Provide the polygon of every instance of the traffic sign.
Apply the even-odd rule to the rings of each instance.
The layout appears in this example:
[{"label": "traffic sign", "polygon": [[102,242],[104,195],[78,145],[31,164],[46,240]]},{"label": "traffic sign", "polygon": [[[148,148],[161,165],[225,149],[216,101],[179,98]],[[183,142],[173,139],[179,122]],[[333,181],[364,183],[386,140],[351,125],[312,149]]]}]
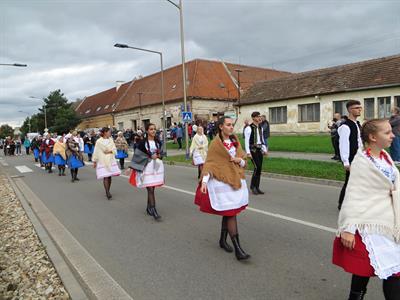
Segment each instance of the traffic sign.
[{"label": "traffic sign", "polygon": [[184,123],[188,123],[192,121],[192,112],[182,112],[182,120]]}]

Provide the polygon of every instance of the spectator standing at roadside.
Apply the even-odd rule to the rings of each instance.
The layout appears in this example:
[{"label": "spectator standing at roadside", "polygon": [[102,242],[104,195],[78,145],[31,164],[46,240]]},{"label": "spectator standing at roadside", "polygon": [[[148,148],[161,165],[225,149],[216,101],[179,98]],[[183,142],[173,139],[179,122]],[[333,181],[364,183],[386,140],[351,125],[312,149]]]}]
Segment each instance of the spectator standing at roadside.
[{"label": "spectator standing at roadside", "polygon": [[339,113],[335,113],[333,118],[331,122],[329,122],[328,127],[330,129],[330,133],[332,145],[334,149],[334,156],[330,159],[336,160],[340,160],[339,142],[339,138],[338,129],[342,123],[341,115]]},{"label": "spectator standing at roadside", "polygon": [[182,145],[183,131],[182,126],[180,123],[177,128],[176,134],[178,145],[178,149],[181,150],[182,150]]},{"label": "spectator standing at roadside", "polygon": [[262,115],[261,118],[262,122],[261,120],[260,127],[262,128],[264,141],[266,147],[268,150],[268,140],[270,136],[270,125],[268,121],[267,120],[265,115]]}]

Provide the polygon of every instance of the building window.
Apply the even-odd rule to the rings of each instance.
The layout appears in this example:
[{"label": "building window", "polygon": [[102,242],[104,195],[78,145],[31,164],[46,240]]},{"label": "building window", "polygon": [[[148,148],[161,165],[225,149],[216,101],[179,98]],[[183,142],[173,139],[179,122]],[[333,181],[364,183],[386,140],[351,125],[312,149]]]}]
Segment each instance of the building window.
[{"label": "building window", "polygon": [[98,106],[96,110],[97,112],[101,110],[101,106],[100,106],[99,107]]},{"label": "building window", "polygon": [[104,108],[105,110],[109,108],[109,104],[107,104]]},{"label": "building window", "polygon": [[118,128],[121,132],[124,128],[124,123],[123,122],[119,122],[118,124]]},{"label": "building window", "polygon": [[364,101],[364,119],[369,120],[369,119],[373,119],[375,116],[375,99],[373,98],[365,98]]},{"label": "building window", "polygon": [[146,128],[147,126],[150,122],[150,120],[148,119],[144,119],[143,121],[142,119],[143,127]]},{"label": "building window", "polygon": [[172,124],[172,118],[171,117],[167,117],[166,121],[167,125],[166,123],[166,128],[170,128]]},{"label": "building window", "polygon": [[298,105],[299,118],[298,116],[299,123],[300,122],[319,122],[320,120],[320,103],[315,103],[311,104],[306,104]]},{"label": "building window", "polygon": [[89,109],[85,111],[85,115],[86,114],[90,113],[91,109]]},{"label": "building window", "polygon": [[391,115],[391,97],[389,96],[387,97],[378,97],[378,117],[381,118],[389,118]]},{"label": "building window", "polygon": [[131,126],[132,130],[136,131],[137,129],[137,121],[135,120],[131,120]]},{"label": "building window", "polygon": [[396,107],[400,107],[400,96],[394,96],[394,100],[396,100],[394,102]]},{"label": "building window", "polygon": [[273,107],[269,108],[269,122],[272,124],[278,124],[287,123],[287,107],[285,106],[281,106],[283,107]]},{"label": "building window", "polygon": [[346,105],[348,101],[349,100],[344,100],[340,101],[333,101],[333,113],[338,113],[342,115],[340,116],[348,115],[348,111],[347,110]]}]

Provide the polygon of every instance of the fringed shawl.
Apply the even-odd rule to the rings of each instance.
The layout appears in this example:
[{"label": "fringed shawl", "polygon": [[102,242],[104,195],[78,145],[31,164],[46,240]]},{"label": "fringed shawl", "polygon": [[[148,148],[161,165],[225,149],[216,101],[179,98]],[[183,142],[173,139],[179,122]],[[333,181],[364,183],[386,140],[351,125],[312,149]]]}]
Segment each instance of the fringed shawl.
[{"label": "fringed shawl", "polygon": [[394,184],[379,170],[375,166],[363,153],[359,150],[351,165],[350,177],[342,207],[339,215],[337,236],[349,226],[354,226],[357,230],[366,231],[371,234],[381,234],[386,236],[398,243],[400,242],[400,184],[399,171],[395,168],[396,176],[396,180]]},{"label": "fringed shawl", "polygon": [[54,155],[58,154],[62,156],[61,157],[65,160],[66,160],[66,146],[65,144],[58,141],[54,144],[53,153]]},{"label": "fringed shawl", "polygon": [[[107,139],[109,140],[108,144],[106,144],[102,141],[106,140],[103,138],[99,138],[97,141],[95,146],[93,155],[92,160],[101,164],[108,170],[110,170],[112,164],[115,160],[115,155],[117,152],[115,144],[111,137]],[[112,151],[112,153],[104,153],[109,151]]]},{"label": "fringed shawl", "polygon": [[[245,179],[244,169],[237,164],[230,161],[231,157],[227,150],[224,146],[219,136],[217,136],[211,141],[206,161],[204,165],[201,178],[202,176],[210,174],[214,178],[225,183],[230,185],[233,189],[237,190],[241,188],[241,179]],[[246,155],[237,139],[238,142],[236,152],[236,156],[246,160]]]}]

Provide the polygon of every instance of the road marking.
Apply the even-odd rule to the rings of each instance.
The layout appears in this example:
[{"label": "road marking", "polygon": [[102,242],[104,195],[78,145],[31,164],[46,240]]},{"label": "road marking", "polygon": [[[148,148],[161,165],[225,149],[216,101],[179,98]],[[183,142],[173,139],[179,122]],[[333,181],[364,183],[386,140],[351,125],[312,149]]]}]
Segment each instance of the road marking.
[{"label": "road marking", "polygon": [[33,170],[28,167],[24,165],[20,166],[15,166],[16,169],[21,173],[26,173],[33,172]]},{"label": "road marking", "polygon": [[[333,233],[337,233],[337,230],[333,228],[302,220],[286,216],[279,214],[273,213],[266,211],[250,207],[247,207],[248,210],[268,216],[288,221],[306,226],[314,228]],[[195,193],[193,192],[170,186],[164,184],[163,188],[169,189],[175,191],[183,193],[190,195],[195,196]],[[129,178],[129,176],[123,175],[121,175],[122,177]]]}]

